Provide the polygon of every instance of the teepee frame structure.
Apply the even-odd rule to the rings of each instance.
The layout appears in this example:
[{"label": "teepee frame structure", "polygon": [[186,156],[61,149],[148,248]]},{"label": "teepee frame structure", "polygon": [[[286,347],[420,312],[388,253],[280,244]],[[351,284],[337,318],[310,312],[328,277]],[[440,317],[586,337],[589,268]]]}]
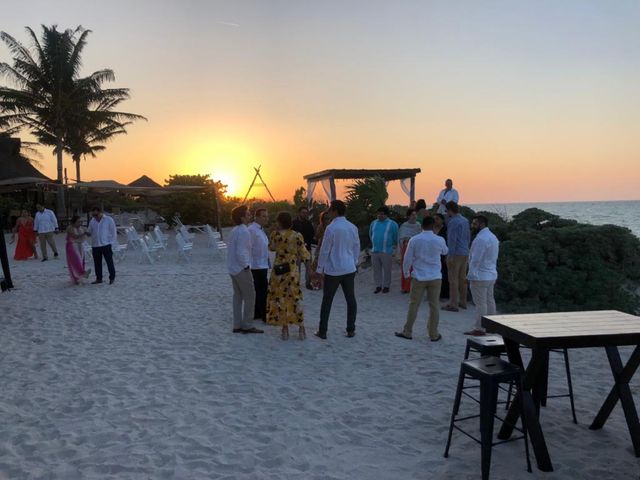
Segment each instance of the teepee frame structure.
[{"label": "teepee frame structure", "polygon": [[[261,165],[256,168],[254,167],[255,172],[256,172],[247,192],[244,198],[242,203],[245,203],[251,191],[254,186],[264,186],[272,200],[272,201],[276,201],[274,197],[270,191],[266,183],[260,173]],[[262,183],[255,184],[258,177]]]}]

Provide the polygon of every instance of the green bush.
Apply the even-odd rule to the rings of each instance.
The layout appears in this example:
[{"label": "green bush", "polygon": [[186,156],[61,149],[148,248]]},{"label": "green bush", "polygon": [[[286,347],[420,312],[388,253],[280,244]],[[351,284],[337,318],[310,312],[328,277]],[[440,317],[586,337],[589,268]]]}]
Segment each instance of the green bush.
[{"label": "green bush", "polygon": [[[566,220],[538,209],[531,209],[521,213],[508,223],[507,240],[502,242],[498,266],[499,277],[496,288],[496,299],[502,312],[534,312],[613,309],[632,313],[639,312],[640,300],[636,291],[640,280],[640,240],[625,228],[611,225],[597,226],[581,224],[571,220]],[[541,228],[540,221],[548,221]]]}]

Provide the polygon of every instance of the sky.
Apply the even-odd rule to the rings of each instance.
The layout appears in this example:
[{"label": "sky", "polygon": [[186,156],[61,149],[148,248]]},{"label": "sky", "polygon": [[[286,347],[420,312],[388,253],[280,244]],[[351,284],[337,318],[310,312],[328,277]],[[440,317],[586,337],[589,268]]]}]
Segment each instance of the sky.
[{"label": "sky", "polygon": [[[145,174],[162,183],[172,174],[207,174],[228,184],[230,193],[243,197],[253,177],[253,168],[261,165],[263,178],[277,199],[292,199],[295,188],[304,185],[303,175],[330,168],[422,168],[417,180],[417,197],[434,201],[446,178],[452,178],[464,204],[555,201],[640,199],[640,1],[542,0],[466,1],[292,0],[288,1],[114,0],[105,3],[91,0],[23,0],[2,11],[0,29],[28,44],[24,27],[57,24],[61,29],[82,26],[92,31],[85,48],[82,75],[107,67],[116,71],[114,86],[131,88],[131,98],[121,109],[146,116],[149,120],[130,127],[128,135],[114,139],[103,154],[82,162],[83,180],[113,179],[127,183]],[[44,173],[55,178],[55,159],[47,149],[42,159]],[[408,203],[396,181],[388,186],[392,203]],[[0,61],[10,61],[9,51],[1,45]],[[265,188],[259,187],[251,193],[266,198]],[[71,178],[74,170],[70,158],[64,158]]]}]

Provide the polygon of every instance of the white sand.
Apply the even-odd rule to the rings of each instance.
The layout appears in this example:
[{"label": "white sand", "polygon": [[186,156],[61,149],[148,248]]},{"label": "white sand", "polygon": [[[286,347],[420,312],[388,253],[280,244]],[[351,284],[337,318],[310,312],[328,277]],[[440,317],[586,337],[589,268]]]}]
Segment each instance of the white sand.
[{"label": "white sand", "polygon": [[[423,311],[411,343],[392,336],[403,324],[407,302],[394,281],[392,294],[373,296],[370,270],[359,275],[357,289],[359,308],[356,338],[344,338],[345,304],[340,292],[334,303],[327,342],[311,336],[317,325],[321,293],[305,291],[304,307],[310,339],[282,342],[275,327],[263,335],[231,334],[230,282],[221,259],[215,260],[200,245],[191,264],[177,264],[173,249],[156,265],[141,265],[132,253],[119,265],[116,284],[70,286],[64,260],[12,262],[15,291],[0,295],[0,479],[386,479],[480,479],[480,447],[464,436],[455,433],[449,460],[442,457],[460,360],[473,312],[441,314],[442,342],[428,342]],[[493,448],[493,479],[638,479],[640,463],[634,456],[621,409],[617,407],[603,430],[594,433],[587,428],[613,381],[603,349],[571,351],[579,426],[572,424],[568,399],[550,399],[541,419],[556,472],[526,474],[522,441]],[[561,358],[552,359],[552,390],[566,389]],[[463,400],[463,411],[476,412],[476,404]],[[63,252],[63,235],[56,239]]]}]

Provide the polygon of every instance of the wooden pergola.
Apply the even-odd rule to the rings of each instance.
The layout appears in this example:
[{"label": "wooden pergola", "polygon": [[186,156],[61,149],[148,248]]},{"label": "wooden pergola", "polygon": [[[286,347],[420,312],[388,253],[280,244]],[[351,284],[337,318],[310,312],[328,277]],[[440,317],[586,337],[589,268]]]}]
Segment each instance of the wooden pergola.
[{"label": "wooden pergola", "polygon": [[[402,183],[402,187],[405,192],[409,196],[410,202],[415,201],[415,176],[422,171],[419,167],[411,169],[330,169],[306,175],[303,177],[307,182],[307,196],[310,202],[317,183],[321,183],[331,202],[337,198],[335,180],[337,179],[342,180],[359,179],[375,177],[382,177],[386,182],[400,180]],[[411,184],[407,187],[404,182],[408,180]]]}]

